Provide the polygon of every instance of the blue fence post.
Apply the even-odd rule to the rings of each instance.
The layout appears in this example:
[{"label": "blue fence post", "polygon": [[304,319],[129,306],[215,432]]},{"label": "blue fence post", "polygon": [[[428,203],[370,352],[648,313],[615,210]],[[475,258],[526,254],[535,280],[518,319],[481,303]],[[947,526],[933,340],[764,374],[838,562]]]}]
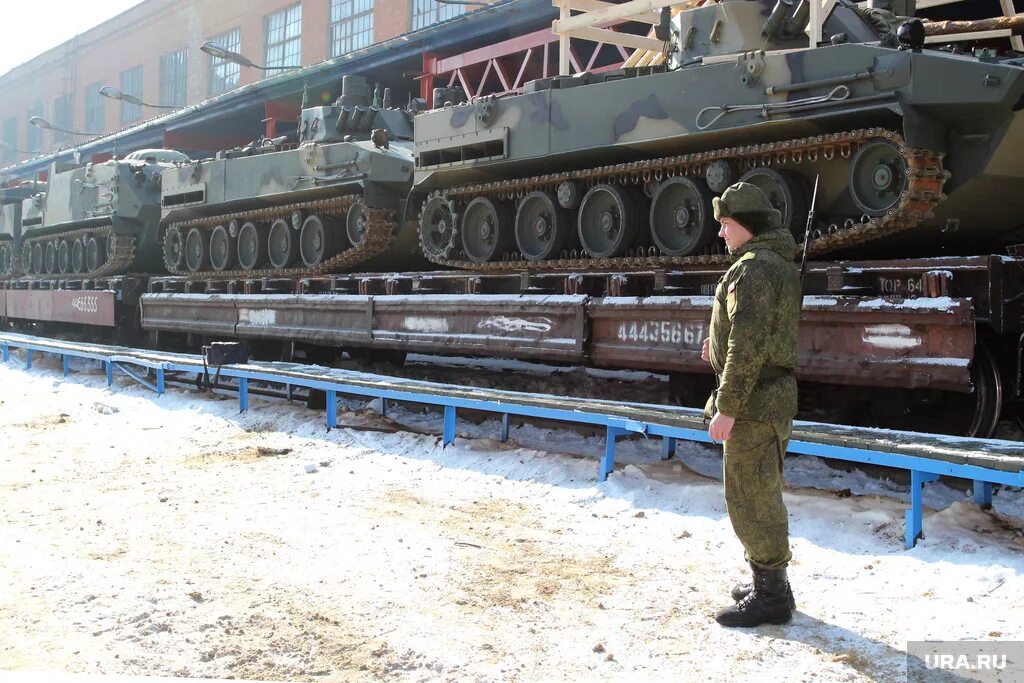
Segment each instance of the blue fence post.
[{"label": "blue fence post", "polygon": [[326,402],[327,424],[328,430],[333,429],[337,427],[337,396],[336,391],[332,389],[328,389],[326,392]]},{"label": "blue fence post", "polygon": [[107,385],[111,386],[113,382],[113,365],[112,361],[109,360],[105,361],[106,371]]},{"label": "blue fence post", "polygon": [[26,369],[31,369],[32,365],[32,349],[28,348],[25,349],[26,355]]},{"label": "blue fence post", "polygon": [[938,480],[938,475],[911,469],[911,508],[905,512],[906,537],[905,546],[908,550],[914,547],[923,530],[923,485],[928,482]]},{"label": "blue fence post", "polygon": [[70,371],[69,364],[69,358],[67,354],[62,354],[63,372],[63,376],[66,377],[68,376]]},{"label": "blue fence post", "polygon": [[598,477],[599,482],[605,482],[609,474],[611,474],[614,470],[615,445],[616,437],[625,431],[619,428],[608,426],[606,433],[605,453],[600,462]]},{"label": "blue fence post", "polygon": [[290,383],[285,385],[286,393],[286,400],[291,403],[293,396],[293,387]]},{"label": "blue fence post", "polygon": [[509,433],[509,413],[503,413],[502,416],[501,423],[500,442],[504,443],[508,441]]},{"label": "blue fence post", "polygon": [[387,417],[387,399],[381,396],[381,410],[380,415],[383,417]]},{"label": "blue fence post", "polygon": [[4,363],[8,362],[10,358],[10,348],[8,343],[4,341],[2,348],[2,354]]},{"label": "blue fence post", "polygon": [[163,368],[157,368],[156,373],[156,380],[157,392],[158,396],[163,394],[165,391],[165,377]]},{"label": "blue fence post", "polygon": [[443,448],[454,443],[456,436],[455,432],[456,420],[456,410],[455,406],[449,405],[444,406],[442,445]]},{"label": "blue fence post", "polygon": [[974,480],[973,498],[975,503],[984,509],[989,509],[992,505],[992,483],[978,480]]},{"label": "blue fence post", "polygon": [[238,380],[239,408],[239,412],[242,413],[246,412],[248,408],[248,378],[244,377],[239,377]]},{"label": "blue fence post", "polygon": [[676,449],[676,437],[667,436],[662,438],[662,449],[661,458],[663,461],[672,459]]}]

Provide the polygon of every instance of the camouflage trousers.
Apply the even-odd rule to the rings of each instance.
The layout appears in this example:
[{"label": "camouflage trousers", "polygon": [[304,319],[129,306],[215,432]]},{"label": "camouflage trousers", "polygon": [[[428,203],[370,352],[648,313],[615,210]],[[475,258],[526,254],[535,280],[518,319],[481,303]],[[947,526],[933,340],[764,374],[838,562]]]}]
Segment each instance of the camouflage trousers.
[{"label": "camouflage trousers", "polygon": [[737,419],[729,439],[724,442],[723,476],[728,513],[734,530],[745,549],[745,558],[749,563],[765,569],[778,569],[786,566],[792,557],[789,549],[788,515],[782,496],[782,479],[783,459],[791,433],[792,421],[774,423]]}]

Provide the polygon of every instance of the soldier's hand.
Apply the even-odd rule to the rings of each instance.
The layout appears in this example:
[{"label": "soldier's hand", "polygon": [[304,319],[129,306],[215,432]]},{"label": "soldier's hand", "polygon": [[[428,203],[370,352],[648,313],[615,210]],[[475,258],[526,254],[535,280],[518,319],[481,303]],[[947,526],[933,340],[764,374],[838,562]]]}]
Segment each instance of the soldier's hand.
[{"label": "soldier's hand", "polygon": [[705,338],[702,344],[701,359],[706,362],[710,362],[710,338]]},{"label": "soldier's hand", "polygon": [[709,425],[709,435],[712,441],[717,442],[723,442],[729,439],[735,422],[735,418],[718,412],[717,411]]}]

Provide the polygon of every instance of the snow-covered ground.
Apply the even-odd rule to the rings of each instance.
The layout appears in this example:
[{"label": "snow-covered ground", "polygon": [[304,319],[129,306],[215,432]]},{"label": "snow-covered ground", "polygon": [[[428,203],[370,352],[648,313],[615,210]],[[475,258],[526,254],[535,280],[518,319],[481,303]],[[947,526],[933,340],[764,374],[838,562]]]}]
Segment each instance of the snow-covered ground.
[{"label": "snow-covered ground", "polygon": [[829,468],[814,458],[788,457],[786,469],[794,560],[789,571],[800,610],[791,624],[748,630],[724,630],[711,619],[746,568],[725,514],[716,449],[680,444],[678,461],[659,462],[657,442],[625,440],[617,451],[619,470],[603,485],[595,481],[602,438],[582,429],[513,424],[510,444],[498,443],[498,420],[460,421],[457,445],[441,449],[439,414],[391,407],[388,419],[354,401],[339,416],[339,423],[362,427],[326,432],[322,413],[252,396],[250,412],[238,416],[236,401],[178,388],[159,398],[120,377],[109,391],[101,370],[80,365],[70,381],[63,381],[53,360],[39,360],[31,372],[0,365],[0,670],[295,680],[384,680],[903,681],[908,640],[1024,640],[1024,493],[1003,489],[995,497],[995,515],[974,508],[962,492],[937,483],[926,488],[925,538],[911,551],[902,549],[906,486]]}]

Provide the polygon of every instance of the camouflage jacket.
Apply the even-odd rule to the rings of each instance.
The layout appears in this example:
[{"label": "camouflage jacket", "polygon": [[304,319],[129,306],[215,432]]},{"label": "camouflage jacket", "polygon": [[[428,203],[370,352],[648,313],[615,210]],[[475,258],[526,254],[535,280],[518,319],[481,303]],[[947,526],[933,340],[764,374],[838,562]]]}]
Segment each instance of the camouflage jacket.
[{"label": "camouflage jacket", "polygon": [[797,410],[797,389],[793,372],[796,368],[798,323],[801,305],[801,297],[798,267],[793,261],[797,247],[791,234],[784,230],[774,230],[755,236],[734,254],[735,261],[720,281],[716,289],[710,329],[710,361],[720,380],[718,390],[709,400],[705,412],[710,416],[717,411],[735,418],[775,422],[793,419]]}]

